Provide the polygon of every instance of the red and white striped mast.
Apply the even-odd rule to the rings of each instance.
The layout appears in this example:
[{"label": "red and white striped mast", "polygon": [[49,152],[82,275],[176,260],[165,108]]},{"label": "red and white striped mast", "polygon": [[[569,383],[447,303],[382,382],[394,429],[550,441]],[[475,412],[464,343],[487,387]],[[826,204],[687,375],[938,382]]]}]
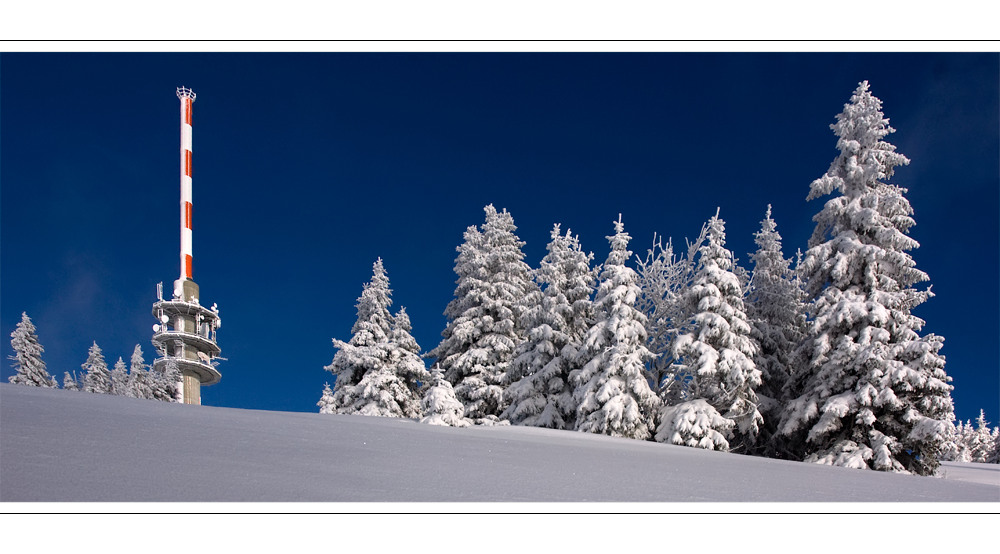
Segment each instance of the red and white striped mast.
[{"label": "red and white striped mast", "polygon": [[193,258],[192,241],[192,210],[193,206],[192,193],[192,111],[196,95],[192,90],[182,86],[178,88],[176,93],[180,101],[180,149],[181,227],[180,276],[181,280],[192,280],[192,262]]},{"label": "red and white striped mast", "polygon": [[220,352],[216,339],[216,330],[222,325],[217,307],[206,308],[200,304],[200,288],[192,278],[192,213],[193,209],[192,190],[192,109],[196,94],[191,89],[180,87],[175,91],[180,101],[180,183],[181,187],[180,212],[180,277],[174,283],[173,298],[163,299],[162,284],[158,285],[157,296],[152,312],[157,321],[153,326],[154,333],[152,341],[160,357],[153,361],[153,368],[164,374],[171,374],[176,370],[177,382],[177,400],[189,404],[201,404],[201,387],[218,383],[222,376],[216,368]]}]

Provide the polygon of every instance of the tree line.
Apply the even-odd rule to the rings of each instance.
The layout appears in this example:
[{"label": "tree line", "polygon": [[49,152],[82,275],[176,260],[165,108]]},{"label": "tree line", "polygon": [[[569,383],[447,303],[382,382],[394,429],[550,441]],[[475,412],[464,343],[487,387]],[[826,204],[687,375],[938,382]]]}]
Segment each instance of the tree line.
[{"label": "tree line", "polygon": [[391,289],[381,258],[357,303],[358,318],[348,342],[333,339],[337,352],[327,369],[335,375],[334,386],[326,385],[319,403],[321,412],[406,417],[444,425],[530,425],[832,465],[928,475],[957,451],[950,377],[944,372],[943,337],[921,332],[925,322],[911,311],[934,295],[914,285],[929,280],[908,253],[920,245],[907,234],[914,223],[906,189],[889,182],[896,168],[910,162],[883,138],[893,132],[866,80],[856,90],[832,126],[839,153],[823,176],[812,182],[807,200],[829,197],[813,219],[817,224],[806,251],[787,258],[769,206],[762,221],[749,271],[737,265],[726,245],[725,224],[718,211],[684,250],[657,238],[645,257],[633,259],[621,216],[614,222],[606,261],[595,267],[576,236],[554,224],[546,255],[535,269],[526,264],[511,213],[486,205],[484,224],[467,227],[455,262],[456,290],[446,309],[447,324],[440,343],[422,356],[433,360],[430,372],[424,365],[404,310],[391,315]]},{"label": "tree line", "polygon": [[[175,364],[167,363],[165,371],[154,370],[144,361],[141,347],[136,344],[127,367],[121,356],[110,370],[101,349],[95,341],[89,349],[86,361],[82,364],[80,373],[65,371],[62,384],[62,389],[171,402],[179,401],[179,371]],[[57,380],[48,373],[46,365],[41,356],[44,350],[38,339],[37,330],[27,314],[22,312],[22,318],[11,335],[11,344],[14,355],[10,356],[16,373],[9,378],[9,383],[49,388],[59,388]]]}]

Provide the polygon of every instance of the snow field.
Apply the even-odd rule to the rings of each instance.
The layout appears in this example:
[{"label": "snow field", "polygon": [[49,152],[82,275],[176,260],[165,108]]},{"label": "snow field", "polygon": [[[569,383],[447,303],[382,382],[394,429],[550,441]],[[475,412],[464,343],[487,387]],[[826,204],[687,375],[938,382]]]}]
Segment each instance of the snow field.
[{"label": "snow field", "polygon": [[[760,458],[584,433],[511,426],[451,428],[394,418],[260,411],[154,402],[122,397],[0,384],[0,501],[21,502],[667,502],[1000,502],[1000,472],[980,470],[972,464],[948,464],[945,478],[919,477]],[[970,478],[977,470],[998,477],[990,482],[990,477]]]}]

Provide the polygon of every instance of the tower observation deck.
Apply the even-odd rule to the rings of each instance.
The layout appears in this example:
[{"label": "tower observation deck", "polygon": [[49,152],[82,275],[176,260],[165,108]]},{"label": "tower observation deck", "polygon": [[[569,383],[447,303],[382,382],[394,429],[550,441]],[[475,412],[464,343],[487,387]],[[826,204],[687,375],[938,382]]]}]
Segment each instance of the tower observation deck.
[{"label": "tower observation deck", "polygon": [[221,351],[216,342],[216,331],[222,325],[217,307],[205,308],[200,304],[199,287],[192,279],[192,215],[193,211],[192,186],[192,109],[196,94],[191,90],[180,86],[176,91],[181,103],[180,115],[181,119],[180,177],[181,191],[180,214],[181,231],[180,276],[174,283],[172,298],[164,300],[162,284],[158,286],[157,299],[152,308],[152,314],[158,321],[153,327],[152,342],[160,357],[153,361],[154,370],[169,374],[175,370],[182,402],[188,404],[201,404],[200,386],[214,384],[222,380],[215,361]]}]

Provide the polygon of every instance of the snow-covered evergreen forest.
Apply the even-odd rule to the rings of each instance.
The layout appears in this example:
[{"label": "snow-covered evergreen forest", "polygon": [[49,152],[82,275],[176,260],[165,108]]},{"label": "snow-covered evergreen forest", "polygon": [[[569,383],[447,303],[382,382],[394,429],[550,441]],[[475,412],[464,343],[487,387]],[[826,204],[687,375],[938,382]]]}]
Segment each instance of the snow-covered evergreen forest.
[{"label": "snow-covered evergreen forest", "polygon": [[[63,389],[171,402],[179,402],[180,375],[176,366],[167,363],[165,371],[156,371],[145,362],[140,344],[135,346],[127,366],[121,356],[110,370],[101,348],[94,342],[87,352],[86,360],[81,366],[80,372],[64,372],[62,383]],[[44,349],[39,342],[36,328],[27,314],[22,312],[22,318],[11,335],[11,346],[14,353],[10,358],[16,374],[9,378],[9,383],[50,388],[58,388],[56,378],[49,374],[42,356]]]},{"label": "snow-covered evergreen forest", "polygon": [[488,204],[483,223],[467,227],[455,261],[456,285],[440,343],[422,355],[432,363],[433,378],[418,360],[408,321],[388,312],[393,302],[386,269],[379,258],[357,304],[358,318],[348,343],[334,338],[333,388],[326,386],[319,404],[321,412],[418,418],[439,425],[523,425],[593,433],[768,457],[922,475],[933,475],[942,460],[998,461],[997,431],[981,418],[977,425],[954,423],[950,380],[940,351],[945,338],[921,332],[925,322],[911,312],[933,297],[927,274],[918,269],[910,253],[920,245],[907,234],[915,222],[905,189],[891,181],[895,168],[910,162],[885,138],[894,131],[867,81],[860,83],[832,126],[839,154],[809,187],[807,200],[818,201],[814,233],[806,246],[792,254],[782,243],[777,214],[763,213],[749,267],[738,266],[735,254],[726,248],[726,221],[718,210],[683,249],[660,237],[644,256],[634,254],[621,216],[610,225],[606,260],[596,266],[575,235],[555,222],[545,256],[537,268],[527,265],[512,214]]},{"label": "snow-covered evergreen forest", "polygon": [[[924,323],[912,310],[933,298],[928,275],[918,268],[910,253],[920,245],[908,235],[915,222],[905,189],[892,181],[894,169],[910,162],[885,139],[893,132],[867,82],[861,82],[832,126],[839,154],[806,192],[815,209],[815,230],[807,245],[784,246],[779,229],[780,214],[765,211],[745,268],[727,247],[725,214],[711,205],[704,208],[713,215],[682,245],[658,235],[648,251],[638,252],[621,216],[608,221],[608,244],[589,251],[571,231],[554,222],[546,254],[535,268],[526,262],[512,213],[487,204],[481,224],[469,226],[456,250],[454,297],[443,307],[447,322],[439,343],[426,350],[416,343],[406,308],[394,306],[386,263],[377,259],[356,303],[357,319],[348,337],[332,339],[336,352],[326,369],[332,374],[317,403],[320,413],[394,417],[453,427],[515,425],[592,433],[757,456],[921,475],[934,475],[941,461],[1000,462],[1000,431],[981,414],[975,423],[954,421],[950,382],[940,350],[945,338],[922,331]],[[178,396],[176,367],[157,373],[146,364],[138,344],[127,363],[120,356],[111,368],[96,342],[84,356],[80,372],[63,372],[63,389],[174,402]],[[42,360],[43,349],[31,319],[25,313],[11,336],[15,384],[52,388],[60,386]]]}]

